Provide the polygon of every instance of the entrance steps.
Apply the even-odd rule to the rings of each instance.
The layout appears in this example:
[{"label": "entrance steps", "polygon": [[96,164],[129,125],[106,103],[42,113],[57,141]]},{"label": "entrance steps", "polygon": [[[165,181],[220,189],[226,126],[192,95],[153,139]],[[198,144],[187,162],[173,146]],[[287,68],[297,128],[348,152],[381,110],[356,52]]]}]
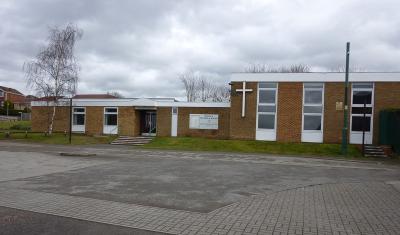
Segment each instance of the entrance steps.
[{"label": "entrance steps", "polygon": [[367,145],[365,145],[365,151],[364,153],[365,157],[371,157],[386,158],[388,157],[385,152],[381,146]]},{"label": "entrance steps", "polygon": [[129,136],[119,136],[119,137],[110,143],[113,145],[126,145],[137,146],[141,146],[145,144],[150,143],[153,139],[153,137],[145,136],[139,136],[135,137]]}]

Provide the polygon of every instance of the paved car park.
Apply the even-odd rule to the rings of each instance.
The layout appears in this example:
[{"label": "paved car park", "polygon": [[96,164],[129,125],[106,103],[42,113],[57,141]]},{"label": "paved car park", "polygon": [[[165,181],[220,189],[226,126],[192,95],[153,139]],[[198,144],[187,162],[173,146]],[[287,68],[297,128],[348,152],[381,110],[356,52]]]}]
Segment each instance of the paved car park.
[{"label": "paved car park", "polygon": [[[131,233],[149,233],[150,231],[177,234],[268,234],[272,233],[297,234],[400,234],[400,193],[399,188],[400,166],[371,162],[347,161],[275,156],[221,153],[200,153],[134,149],[123,147],[100,146],[82,147],[48,146],[7,142],[0,142],[0,212],[13,207],[19,213],[37,213],[57,219],[78,219],[93,226],[113,226],[108,229],[134,229]],[[60,152],[95,152],[98,156],[59,156]],[[86,230],[82,229],[82,233],[91,233]],[[0,228],[6,226],[0,221]]]}]

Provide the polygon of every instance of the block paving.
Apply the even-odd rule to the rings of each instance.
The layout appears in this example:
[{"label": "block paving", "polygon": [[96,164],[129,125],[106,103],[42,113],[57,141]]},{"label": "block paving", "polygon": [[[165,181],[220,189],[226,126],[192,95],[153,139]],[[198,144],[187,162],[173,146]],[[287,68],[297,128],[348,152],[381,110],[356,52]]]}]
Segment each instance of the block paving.
[{"label": "block paving", "polygon": [[364,183],[340,183],[305,186],[279,191],[273,193],[250,196],[243,200],[215,210],[208,213],[202,213],[145,206],[73,196],[24,190],[4,187],[0,188],[0,206],[13,208],[90,221],[173,234],[291,234],[295,235],[310,234],[400,234],[400,193],[394,186],[381,182],[368,182]]}]

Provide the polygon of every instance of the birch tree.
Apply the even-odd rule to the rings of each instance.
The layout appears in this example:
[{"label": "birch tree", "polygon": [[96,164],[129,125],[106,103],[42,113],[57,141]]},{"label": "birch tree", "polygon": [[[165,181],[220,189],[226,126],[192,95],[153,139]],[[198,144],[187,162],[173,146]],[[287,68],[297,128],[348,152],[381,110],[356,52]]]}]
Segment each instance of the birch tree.
[{"label": "birch tree", "polygon": [[46,97],[52,107],[52,113],[48,125],[48,132],[50,135],[53,131],[53,126],[56,113],[56,108],[59,104],[61,97],[68,95],[74,95],[76,91],[78,79],[79,66],[74,55],[74,49],[76,41],[82,38],[83,31],[73,24],[69,24],[64,28],[54,27],[49,29],[49,35],[47,41],[47,45],[40,50],[35,59],[25,62],[23,68],[26,74],[28,87],[31,87],[39,96]]}]

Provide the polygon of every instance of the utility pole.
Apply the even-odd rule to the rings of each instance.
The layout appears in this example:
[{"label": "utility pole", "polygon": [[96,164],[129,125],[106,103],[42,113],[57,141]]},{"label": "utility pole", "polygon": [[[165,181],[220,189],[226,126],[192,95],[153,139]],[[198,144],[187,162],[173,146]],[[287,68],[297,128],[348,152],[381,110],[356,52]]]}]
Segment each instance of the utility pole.
[{"label": "utility pole", "polygon": [[71,144],[72,130],[72,98],[70,98],[70,113],[69,118],[70,116],[69,121],[69,144]]},{"label": "utility pole", "polygon": [[347,155],[347,151],[348,143],[347,139],[348,127],[348,95],[349,75],[349,67],[350,47],[350,42],[347,42],[346,47],[346,62],[345,81],[345,85],[344,104],[344,123],[342,131],[342,139],[341,152],[343,155]]}]

